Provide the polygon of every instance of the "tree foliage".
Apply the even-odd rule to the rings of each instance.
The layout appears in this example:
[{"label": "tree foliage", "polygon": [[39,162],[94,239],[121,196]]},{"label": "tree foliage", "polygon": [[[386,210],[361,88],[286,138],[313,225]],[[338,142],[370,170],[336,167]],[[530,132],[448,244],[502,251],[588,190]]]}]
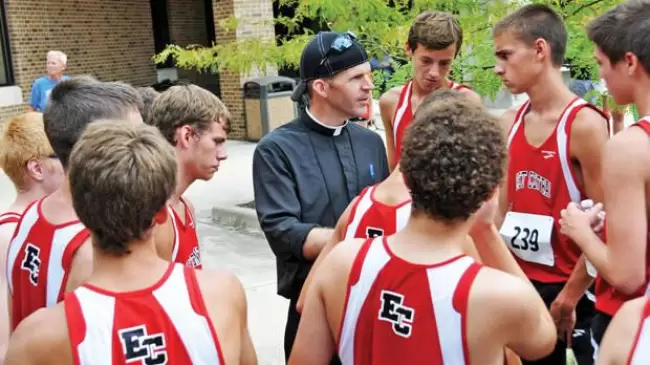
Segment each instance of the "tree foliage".
[{"label": "tree foliage", "polygon": [[[500,81],[493,73],[494,60],[491,29],[504,15],[527,2],[520,0],[364,0],[360,1],[342,0],[275,0],[280,7],[295,7],[295,15],[291,17],[280,16],[272,20],[289,29],[289,35],[274,39],[240,38],[235,41],[219,43],[210,47],[196,46],[183,47],[171,45],[154,57],[154,61],[160,63],[172,57],[179,68],[195,69],[204,72],[217,72],[224,70],[243,74],[255,68],[265,72],[268,64],[281,68],[297,69],[303,47],[313,37],[314,31],[300,28],[305,20],[315,21],[321,28],[339,31],[352,30],[370,53],[382,59],[386,53],[403,62],[394,65],[396,71],[386,86],[401,85],[410,77],[411,67],[405,54],[404,47],[411,22],[421,11],[433,9],[454,12],[463,28],[464,47],[453,67],[454,81],[468,84],[483,96],[494,97],[501,87]],[[616,0],[543,0],[534,2],[548,4],[564,17],[569,34],[567,56],[575,66],[595,70],[592,45],[586,36],[585,25],[594,17],[621,2]],[[235,30],[241,20],[233,17],[219,21],[218,26],[228,30]],[[378,82],[383,76],[377,73],[373,76]],[[597,77],[597,72],[592,72],[592,77]],[[257,26],[269,26],[258,22]]]}]

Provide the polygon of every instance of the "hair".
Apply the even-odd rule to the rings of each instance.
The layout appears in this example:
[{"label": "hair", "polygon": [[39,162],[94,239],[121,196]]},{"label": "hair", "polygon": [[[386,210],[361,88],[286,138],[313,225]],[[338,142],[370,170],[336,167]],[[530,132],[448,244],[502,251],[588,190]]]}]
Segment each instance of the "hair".
[{"label": "hair", "polygon": [[589,39],[599,47],[613,65],[622,60],[626,52],[630,52],[636,55],[646,72],[650,73],[650,0],[633,0],[615,7],[595,19],[586,27]]},{"label": "hair", "polygon": [[453,14],[447,12],[433,11],[425,11],[416,17],[409,31],[407,43],[411,50],[414,52],[419,44],[428,49],[435,50],[441,50],[446,48],[453,44],[456,44],[456,56],[460,52],[463,40],[463,31],[458,21]]},{"label": "hair", "polygon": [[6,122],[3,129],[2,137],[0,141],[0,166],[11,180],[17,189],[25,189],[29,187],[29,179],[25,169],[28,162],[33,159],[42,159],[54,156],[54,152],[48,140],[44,130],[43,113],[35,112],[29,112],[13,118]]},{"label": "hair", "polygon": [[568,36],[566,28],[562,19],[553,9],[546,5],[542,4],[528,4],[511,13],[498,22],[495,26],[492,35],[497,36],[507,31],[511,31],[521,40],[530,46],[538,39],[544,39],[548,44],[551,50],[551,60],[553,65],[558,67],[562,65],[564,61]]},{"label": "hair", "polygon": [[56,50],[50,50],[47,54],[48,59],[50,57],[52,57],[57,58],[63,65],[67,65],[67,55],[64,53],[60,51]]},{"label": "hair", "polygon": [[181,127],[187,125],[193,127],[199,134],[209,129],[214,121],[222,124],[227,131],[231,116],[226,106],[219,98],[209,91],[196,85],[188,84],[172,86],[158,96],[152,105],[149,119],[150,123],[158,128],[166,139],[175,146],[176,143],[175,138],[176,130]]},{"label": "hair", "polygon": [[63,167],[67,169],[68,160],[72,149],[77,140],[88,124],[101,119],[120,119],[125,118],[129,111],[142,109],[142,101],[136,90],[130,85],[119,82],[101,82],[89,77],[78,77],[63,81],[53,88],[43,115],[45,126],[45,131],[50,142]]},{"label": "hair", "polygon": [[140,111],[144,122],[150,125],[152,124],[149,119],[151,110],[154,100],[161,94],[152,87],[138,87],[137,90],[141,97],[143,102],[143,106]]},{"label": "hair", "polygon": [[70,159],[69,177],[74,208],[81,222],[92,232],[95,248],[105,253],[117,256],[122,256],[130,253],[129,244],[135,240],[146,239],[145,233],[152,228],[155,215],[163,208],[175,189],[177,168],[174,149],[161,135],[156,128],[143,124],[136,124],[122,121],[108,120],[90,124],[74,147]]},{"label": "hair", "polygon": [[439,98],[423,108],[419,107],[412,123],[407,129],[404,139],[400,166],[411,195],[414,214],[424,213],[430,218],[448,223],[467,220],[496,189],[503,176],[506,157],[506,145],[498,120],[490,114],[484,107],[473,102],[460,93],[451,91],[435,91],[430,98]]}]

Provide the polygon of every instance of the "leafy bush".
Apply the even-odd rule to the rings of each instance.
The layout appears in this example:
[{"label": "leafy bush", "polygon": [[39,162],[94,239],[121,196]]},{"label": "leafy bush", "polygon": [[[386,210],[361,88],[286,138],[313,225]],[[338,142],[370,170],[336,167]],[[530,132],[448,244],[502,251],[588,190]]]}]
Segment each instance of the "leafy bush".
[{"label": "leafy bush", "polygon": [[[494,60],[491,29],[504,15],[527,2],[519,0],[365,0],[361,1],[339,0],[276,0],[280,7],[295,7],[295,15],[291,17],[280,16],[272,21],[288,28],[290,34],[276,39],[242,38],[208,47],[196,46],[182,47],[171,44],[153,59],[160,64],[172,56],[178,68],[194,69],[203,72],[217,72],[224,70],[243,74],[256,67],[265,73],[268,65],[284,68],[297,69],[303,47],[311,38],[314,32],[308,29],[296,34],[302,23],[308,19],[316,22],[321,28],[339,31],[350,30],[357,34],[369,53],[381,59],[387,54],[400,62],[394,65],[395,72],[387,83],[387,87],[400,85],[410,78],[411,68],[405,55],[404,47],[411,22],[422,11],[432,9],[452,12],[456,15],[464,30],[464,47],[452,70],[455,81],[469,85],[481,95],[493,98],[501,87],[500,81],[493,73]],[[546,0],[536,2],[549,4],[564,17],[569,34],[567,56],[574,66],[594,71],[596,66],[593,56],[593,46],[586,36],[584,27],[591,19],[619,2],[615,0]],[[228,30],[236,30],[241,20],[232,17],[219,22],[218,26]],[[377,70],[374,75],[375,81],[380,82],[384,76]],[[258,22],[257,25],[269,26],[267,22]],[[594,78],[598,72],[591,72]]]}]

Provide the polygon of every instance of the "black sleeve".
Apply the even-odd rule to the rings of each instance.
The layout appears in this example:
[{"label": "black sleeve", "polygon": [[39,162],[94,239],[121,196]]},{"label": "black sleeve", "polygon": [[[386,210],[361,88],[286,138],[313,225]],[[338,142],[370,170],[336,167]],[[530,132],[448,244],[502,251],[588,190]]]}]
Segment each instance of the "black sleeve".
[{"label": "black sleeve", "polygon": [[381,181],[385,180],[390,174],[390,172],[388,164],[386,148],[384,144],[383,140],[380,139],[378,148],[379,146],[380,151],[382,151],[380,154],[381,168],[382,174],[380,177]]},{"label": "black sleeve", "polygon": [[296,191],[295,179],[289,168],[287,157],[279,147],[272,141],[266,140],[259,143],[255,150],[253,158],[253,177],[255,204],[260,225],[273,251],[277,258],[286,261],[305,261],[302,252],[304,242],[310,230],[318,225],[300,222],[301,212],[301,207]]}]

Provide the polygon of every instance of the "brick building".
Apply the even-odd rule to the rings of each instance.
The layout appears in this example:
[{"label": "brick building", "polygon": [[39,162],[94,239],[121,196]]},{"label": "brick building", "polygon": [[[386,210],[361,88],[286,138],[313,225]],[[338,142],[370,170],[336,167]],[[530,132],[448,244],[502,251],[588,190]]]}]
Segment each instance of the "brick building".
[{"label": "brick building", "polygon": [[[0,3],[0,42],[0,121],[24,111],[29,98],[32,82],[45,72],[45,59],[47,51],[53,49],[61,50],[68,55],[67,75],[89,74],[103,81],[124,81],[136,86],[148,86],[166,78],[188,79],[215,92],[227,104],[233,115],[232,138],[244,138],[245,132],[241,86],[246,79],[255,75],[241,75],[224,72],[220,76],[175,69],[171,64],[155,65],[150,58],[168,43],[183,45],[193,44],[208,45],[215,41],[227,41],[244,37],[274,37],[274,26],[250,25],[273,17],[272,0],[5,0]],[[231,15],[239,17],[242,25],[235,32],[225,32],[214,23]]]}]

